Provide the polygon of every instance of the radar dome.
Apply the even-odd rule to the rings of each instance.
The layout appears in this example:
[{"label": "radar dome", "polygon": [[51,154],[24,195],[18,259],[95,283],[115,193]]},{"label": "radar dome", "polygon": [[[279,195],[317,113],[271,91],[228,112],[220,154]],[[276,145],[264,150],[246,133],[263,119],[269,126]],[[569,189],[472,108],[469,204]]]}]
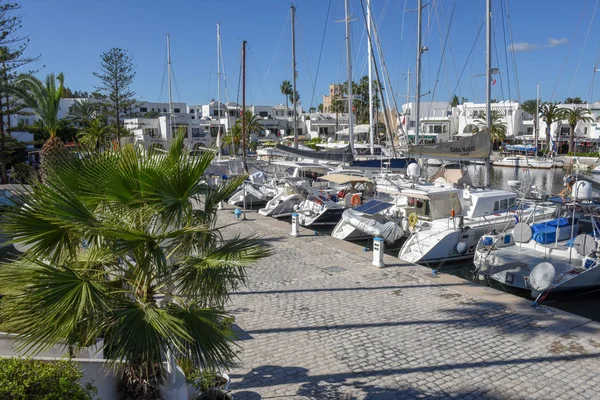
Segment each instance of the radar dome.
[{"label": "radar dome", "polygon": [[420,166],[416,163],[410,163],[407,167],[407,175],[410,177],[414,178],[418,178],[419,177],[421,173]]}]

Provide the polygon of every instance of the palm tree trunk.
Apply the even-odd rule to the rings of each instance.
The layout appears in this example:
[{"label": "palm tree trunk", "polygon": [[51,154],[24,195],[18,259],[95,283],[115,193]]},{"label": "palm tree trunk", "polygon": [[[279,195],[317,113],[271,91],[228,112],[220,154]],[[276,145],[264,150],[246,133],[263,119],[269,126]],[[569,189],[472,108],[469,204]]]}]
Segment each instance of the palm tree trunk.
[{"label": "palm tree trunk", "polygon": [[552,148],[550,138],[551,134],[550,133],[551,121],[547,121],[546,134],[546,143],[548,151],[550,152]]},{"label": "palm tree trunk", "polygon": [[338,116],[337,107],[336,109],[336,133],[339,129],[338,124]]},{"label": "palm tree trunk", "polygon": [[574,156],[574,141],[575,131],[575,127],[576,126],[572,125],[570,127],[569,139],[569,143],[568,152],[573,154]]},{"label": "palm tree trunk", "polygon": [[[4,126],[3,122],[4,116],[0,111],[0,154],[1,160],[0,165],[1,183],[4,184],[8,183],[7,173],[6,150],[5,152],[6,139]],[[2,103],[2,99],[0,96],[0,109],[1,111],[3,106]]]}]

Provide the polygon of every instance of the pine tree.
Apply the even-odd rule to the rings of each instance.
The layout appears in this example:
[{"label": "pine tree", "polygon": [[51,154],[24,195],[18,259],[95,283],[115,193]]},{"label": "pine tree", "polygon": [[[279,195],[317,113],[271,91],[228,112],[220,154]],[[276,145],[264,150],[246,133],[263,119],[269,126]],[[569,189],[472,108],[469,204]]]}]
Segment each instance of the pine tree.
[{"label": "pine tree", "polygon": [[2,183],[7,183],[7,163],[11,155],[10,137],[11,123],[10,116],[19,113],[23,108],[23,103],[9,96],[9,89],[16,76],[16,70],[30,63],[38,60],[40,56],[34,57],[25,57],[24,55],[29,43],[28,37],[19,34],[21,27],[21,15],[15,14],[21,7],[16,3],[1,3],[0,8],[0,125],[0,178]]},{"label": "pine tree", "polygon": [[121,120],[120,115],[121,111],[125,112],[137,102],[133,97],[137,94],[131,89],[131,85],[136,74],[132,58],[127,51],[119,48],[113,48],[101,55],[101,72],[94,72],[94,76],[96,76],[102,83],[94,88],[99,92],[103,101],[103,108],[110,120],[114,120],[116,124],[116,132],[117,140],[121,135]]}]

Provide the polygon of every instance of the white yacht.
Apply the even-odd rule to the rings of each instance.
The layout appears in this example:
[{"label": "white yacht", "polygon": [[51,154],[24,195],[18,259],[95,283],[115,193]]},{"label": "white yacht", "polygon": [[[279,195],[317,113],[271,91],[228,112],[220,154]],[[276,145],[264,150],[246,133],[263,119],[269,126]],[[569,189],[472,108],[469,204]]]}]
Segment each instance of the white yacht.
[{"label": "white yacht", "polygon": [[546,291],[558,292],[562,291],[587,289],[600,286],[600,269],[598,259],[598,238],[587,234],[580,234],[576,219],[569,217],[555,219],[531,225],[520,223],[511,231],[498,235],[486,235],[481,238],[475,256],[476,276],[480,279],[490,278],[508,286],[529,290],[534,298]]},{"label": "white yacht", "polygon": [[276,218],[283,218],[291,216],[295,211],[299,204],[303,202],[307,197],[308,191],[302,182],[290,182],[285,183],[278,188],[278,193],[270,200],[266,203],[265,207],[258,210],[259,214]]},{"label": "white yacht", "polygon": [[452,209],[448,205],[457,198],[459,191],[454,185],[461,185],[465,182],[471,183],[465,170],[441,168],[429,181],[419,178],[420,172],[417,163],[409,164],[408,171],[410,176],[406,177],[399,175],[383,175],[375,178],[378,203],[366,204],[356,209],[345,211],[332,233],[332,237],[344,240],[358,240],[376,236],[382,237],[387,243],[392,243],[409,233],[409,217],[415,222],[419,220],[428,221],[439,218],[450,217]]},{"label": "white yacht", "polygon": [[[576,181],[573,190],[575,203],[567,203],[567,207],[577,212],[567,217],[557,218],[532,224],[520,223],[512,230],[500,234],[483,236],[478,243],[474,259],[475,267],[475,277],[481,280],[490,278],[505,285],[532,291],[530,296],[535,297],[546,291],[557,292],[578,289],[586,289],[600,286],[600,268],[598,268],[598,226],[594,217],[597,212],[597,205],[589,201],[592,197],[592,184],[586,181]],[[587,216],[582,211],[593,209],[594,213],[589,212],[592,234],[580,234],[580,222]]]},{"label": "white yacht", "polygon": [[296,210],[299,214],[299,222],[301,226],[309,227],[323,225],[335,225],[340,219],[345,209],[361,205],[366,198],[372,198],[374,194],[374,182],[366,177],[341,174],[328,174],[318,179],[329,182],[330,185],[319,190],[313,189],[308,195],[306,199],[298,206]]},{"label": "white yacht", "polygon": [[565,165],[563,161],[550,158],[527,157],[523,156],[508,156],[493,162],[493,166],[497,166],[518,168],[523,167],[523,168],[542,169],[561,168]]},{"label": "white yacht", "polygon": [[447,203],[448,212],[452,215],[428,221],[419,221],[413,224],[411,235],[404,244],[399,253],[399,258],[410,262],[421,263],[438,263],[448,261],[472,259],[478,240],[485,234],[495,231],[503,231],[514,226],[517,219],[524,221],[535,221],[552,217],[556,210],[556,205],[549,202],[522,201],[517,204],[517,194],[507,191],[491,189],[471,188],[467,186],[463,189],[459,189],[457,196]]}]

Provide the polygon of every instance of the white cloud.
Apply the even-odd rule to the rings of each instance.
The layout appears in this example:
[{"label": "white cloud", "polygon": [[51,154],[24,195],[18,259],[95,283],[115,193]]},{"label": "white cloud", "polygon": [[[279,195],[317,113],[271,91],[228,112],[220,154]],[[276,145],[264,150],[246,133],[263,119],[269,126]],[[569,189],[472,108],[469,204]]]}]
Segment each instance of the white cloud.
[{"label": "white cloud", "polygon": [[546,47],[555,47],[560,45],[567,44],[568,42],[567,38],[562,38],[558,39],[552,38],[548,38],[548,41]]},{"label": "white cloud", "polygon": [[515,43],[512,43],[512,44],[508,46],[508,51],[516,52],[531,51],[537,49],[537,45],[525,42],[519,42]]}]

